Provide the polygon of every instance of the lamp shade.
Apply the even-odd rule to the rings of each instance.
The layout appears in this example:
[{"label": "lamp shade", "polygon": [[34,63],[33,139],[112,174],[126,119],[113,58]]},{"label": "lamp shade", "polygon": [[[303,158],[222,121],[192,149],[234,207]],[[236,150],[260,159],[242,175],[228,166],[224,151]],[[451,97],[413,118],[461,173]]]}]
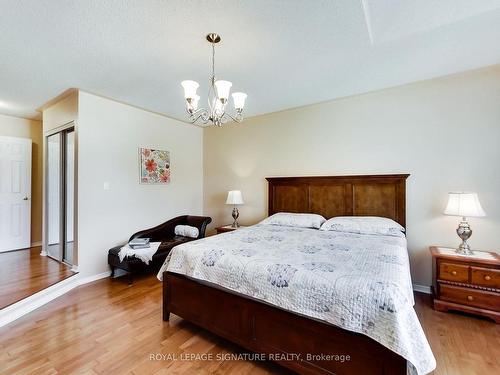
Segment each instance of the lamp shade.
[{"label": "lamp shade", "polygon": [[231,81],[219,80],[215,82],[216,92],[217,90],[217,96],[219,100],[227,100],[229,97],[230,89],[232,85]]},{"label": "lamp shade", "polygon": [[245,101],[247,97],[247,94],[240,92],[236,92],[232,94],[232,95],[234,103],[234,107],[237,109],[243,109],[244,107]]},{"label": "lamp shade", "polygon": [[186,99],[191,98],[195,98],[197,89],[198,89],[199,85],[196,81],[189,80],[185,80],[181,82],[181,84],[184,89],[184,95]]},{"label": "lamp shade", "polygon": [[482,208],[476,193],[458,192],[450,192],[448,198],[448,202],[444,214],[449,215],[467,217],[479,217],[486,216],[486,214]]},{"label": "lamp shade", "polygon": [[234,191],[229,191],[227,197],[226,204],[231,205],[239,205],[244,204],[241,191],[237,190],[232,190]]}]

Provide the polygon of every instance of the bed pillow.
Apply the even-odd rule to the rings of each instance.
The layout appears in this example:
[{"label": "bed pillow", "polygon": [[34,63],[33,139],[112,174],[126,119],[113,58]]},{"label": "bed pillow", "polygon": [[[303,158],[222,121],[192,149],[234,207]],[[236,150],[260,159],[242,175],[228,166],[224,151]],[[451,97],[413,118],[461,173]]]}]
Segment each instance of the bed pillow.
[{"label": "bed pillow", "polygon": [[312,228],[319,229],[326,220],[323,216],[317,214],[297,213],[289,213],[281,212],[273,215],[267,218],[260,222],[261,225],[277,225],[297,227],[306,228]]},{"label": "bed pillow", "polygon": [[321,226],[320,230],[329,231],[336,231],[363,234],[368,234],[396,236],[404,236],[405,229],[398,223],[391,219],[382,217],[366,216],[342,216],[338,217],[335,217],[328,220]]},{"label": "bed pillow", "polygon": [[197,238],[199,234],[199,232],[198,228],[192,226],[186,225],[177,225],[174,230],[175,235],[193,238]]}]

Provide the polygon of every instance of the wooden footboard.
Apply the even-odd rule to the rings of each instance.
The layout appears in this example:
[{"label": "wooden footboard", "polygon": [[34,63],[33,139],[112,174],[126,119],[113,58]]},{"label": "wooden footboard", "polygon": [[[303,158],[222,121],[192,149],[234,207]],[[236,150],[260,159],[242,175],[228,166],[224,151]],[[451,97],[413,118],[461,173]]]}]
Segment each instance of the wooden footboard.
[{"label": "wooden footboard", "polygon": [[179,274],[164,272],[163,277],[163,320],[168,321],[171,312],[239,345],[254,352],[265,354],[267,358],[302,374],[369,374],[402,375],[406,374],[406,360],[368,337],[323,323],[252,300],[226,290],[215,288],[199,283]]}]

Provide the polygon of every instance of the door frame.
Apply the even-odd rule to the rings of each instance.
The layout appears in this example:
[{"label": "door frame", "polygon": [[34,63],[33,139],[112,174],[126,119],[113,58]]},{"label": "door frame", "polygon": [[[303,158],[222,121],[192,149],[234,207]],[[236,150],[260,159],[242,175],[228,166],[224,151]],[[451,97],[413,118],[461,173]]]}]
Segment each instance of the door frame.
[{"label": "door frame", "polygon": [[[47,251],[48,241],[48,164],[48,137],[72,129],[74,133],[74,181],[73,188],[74,192],[73,203],[73,259],[72,270],[77,273],[78,269],[78,182],[78,132],[77,121],[71,121],[65,124],[47,131],[43,135],[44,164],[43,171],[44,175],[43,190],[43,214],[42,249],[41,256],[50,256]],[[65,173],[66,169],[65,164],[65,143],[61,142],[60,148],[61,162],[60,185],[62,188],[66,178]],[[59,209],[60,218],[65,218],[66,214],[65,209],[65,194],[60,194],[59,198],[60,202]],[[59,234],[60,242],[65,247],[65,243],[61,242],[65,240],[65,224],[66,220],[60,220],[59,227]],[[61,260],[57,260],[64,263],[64,252]]]}]

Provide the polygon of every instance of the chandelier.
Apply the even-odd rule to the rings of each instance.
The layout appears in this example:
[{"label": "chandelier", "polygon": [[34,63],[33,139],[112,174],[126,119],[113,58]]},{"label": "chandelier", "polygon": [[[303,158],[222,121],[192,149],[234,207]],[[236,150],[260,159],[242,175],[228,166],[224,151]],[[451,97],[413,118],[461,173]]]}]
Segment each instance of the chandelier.
[{"label": "chandelier", "polygon": [[226,110],[229,99],[229,95],[232,84],[230,81],[220,80],[216,80],[215,73],[215,45],[221,41],[221,37],[215,33],[210,33],[205,38],[211,43],[212,49],[212,72],[209,80],[208,101],[208,108],[198,108],[198,104],[200,97],[196,92],[199,87],[199,83],[195,81],[189,80],[182,81],[181,84],[184,89],[184,94],[186,105],[186,109],[191,123],[195,124],[208,126],[213,125],[220,127],[229,120],[232,120],[239,123],[243,120],[243,110],[247,94],[240,92],[235,92],[232,94],[234,109],[234,114],[229,114]]}]

